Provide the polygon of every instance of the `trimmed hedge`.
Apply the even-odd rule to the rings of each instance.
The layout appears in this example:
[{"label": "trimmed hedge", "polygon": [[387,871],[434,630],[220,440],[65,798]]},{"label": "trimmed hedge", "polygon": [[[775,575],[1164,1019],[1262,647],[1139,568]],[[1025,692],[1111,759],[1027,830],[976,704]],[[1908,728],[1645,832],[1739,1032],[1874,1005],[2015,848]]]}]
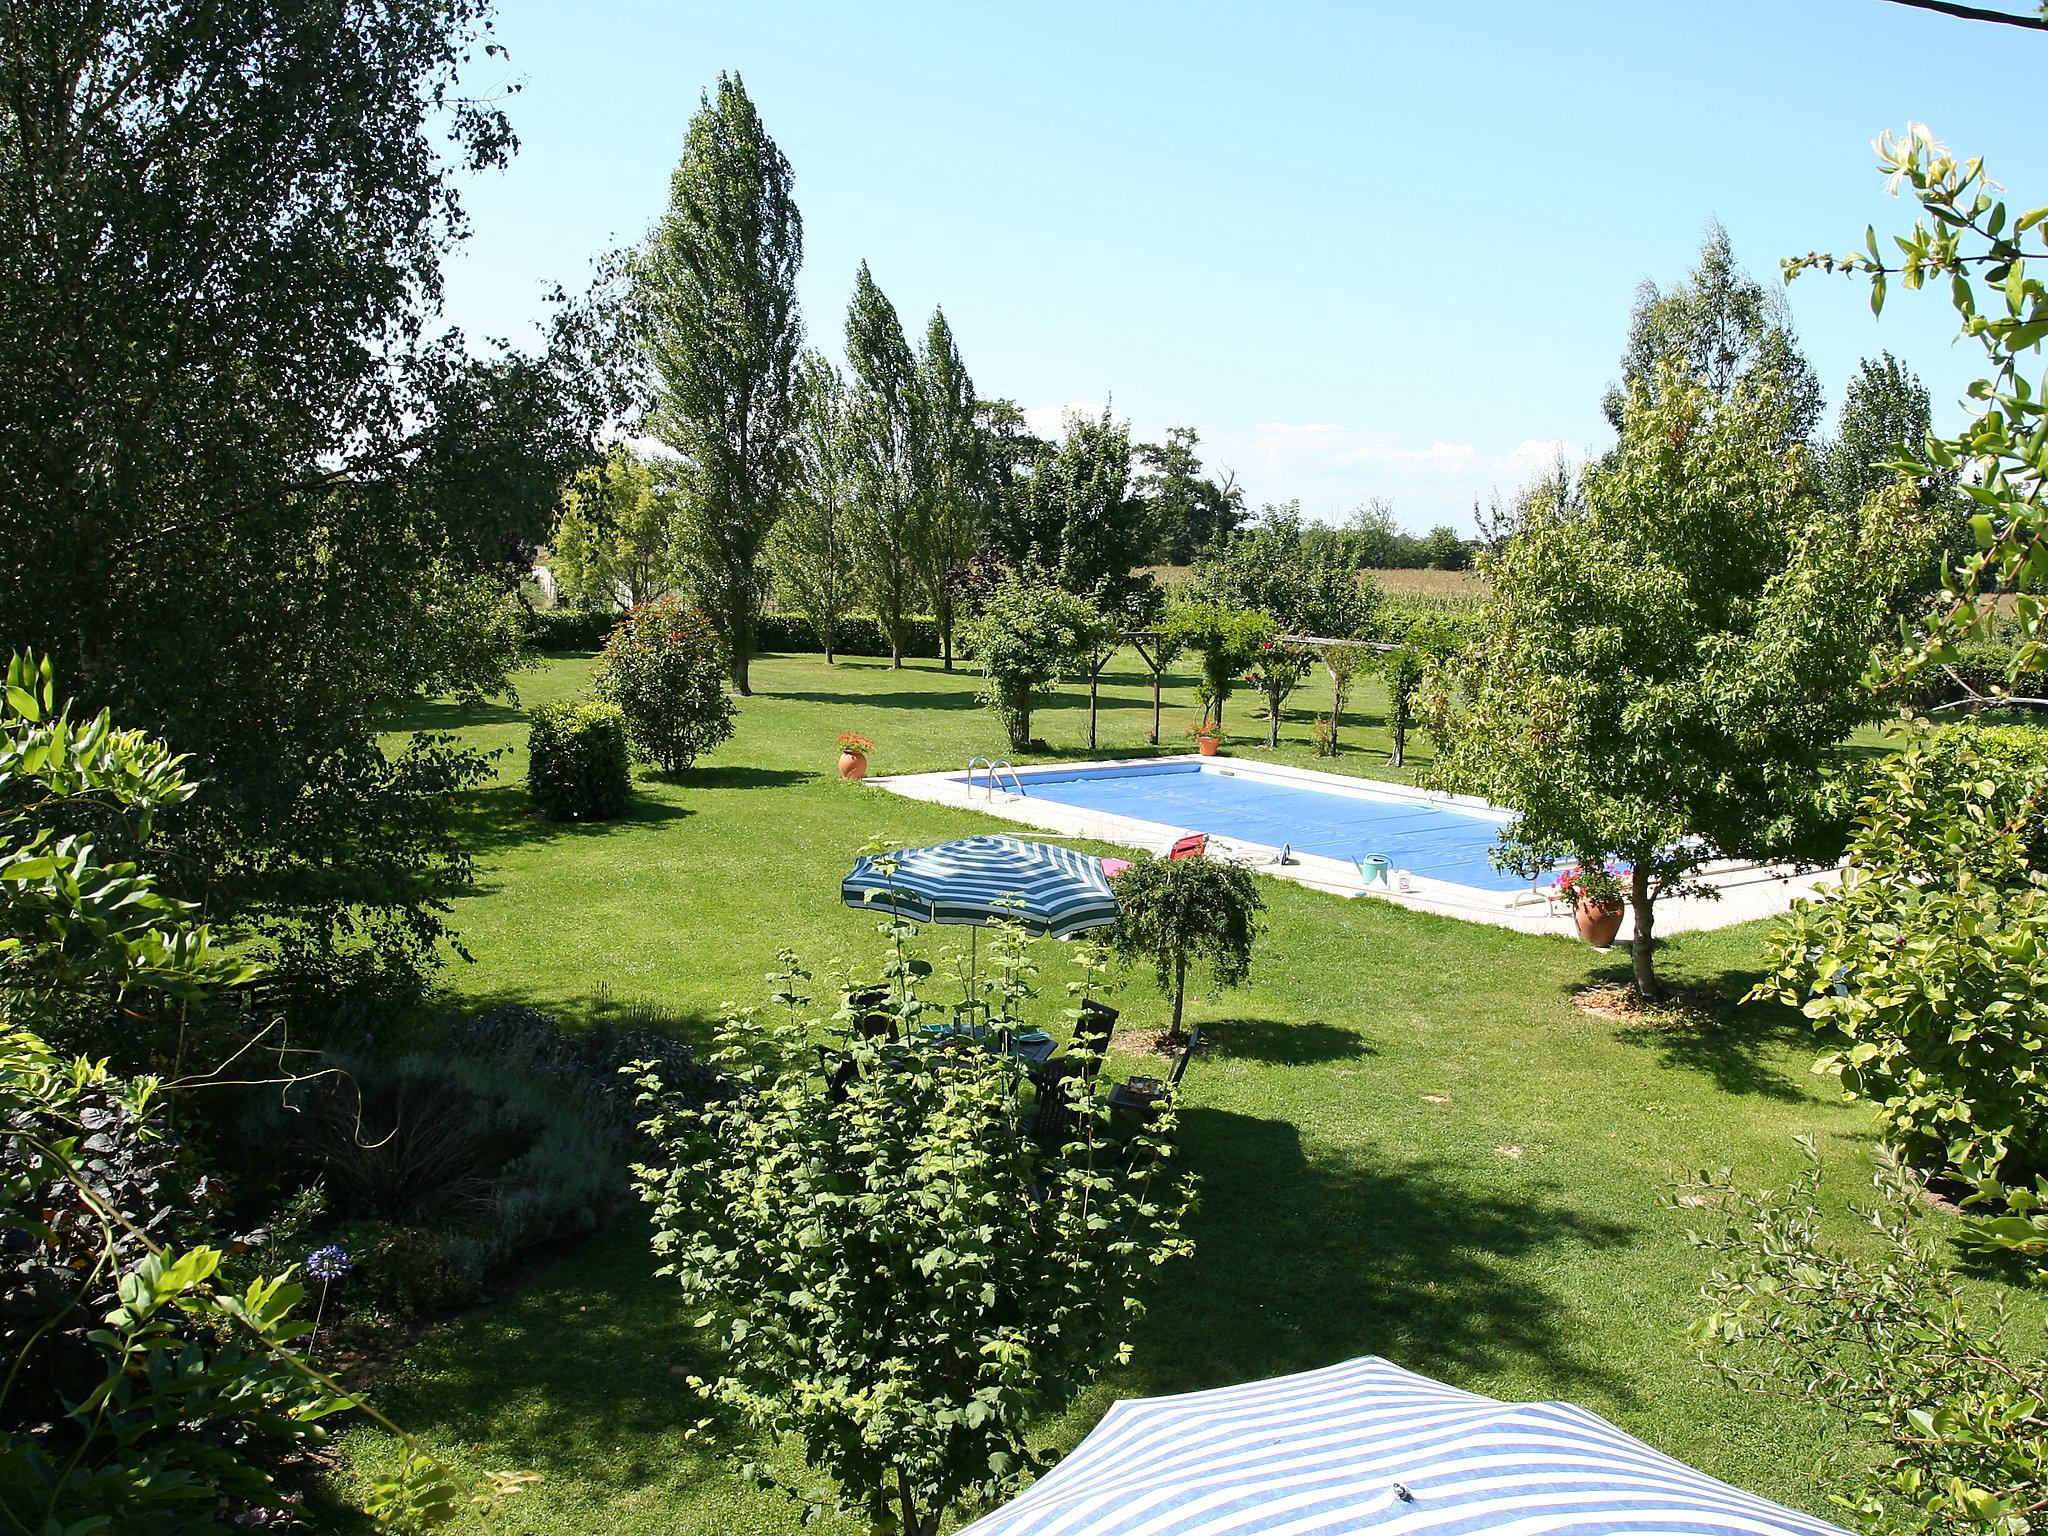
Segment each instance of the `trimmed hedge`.
[{"label": "trimmed hedge", "polygon": [[625,714],[616,704],[600,701],[549,704],[534,711],[529,741],[529,791],[536,806],[547,818],[560,821],[608,820],[624,813],[630,797],[630,761],[629,734]]},{"label": "trimmed hedge", "polygon": [[601,649],[610,633],[623,618],[624,614],[594,610],[555,608],[527,610],[524,615],[524,639],[531,648],[542,651],[585,651]]},{"label": "trimmed hedge", "polygon": [[[822,654],[823,648],[809,622],[797,614],[763,614],[755,623],[755,648],[758,652]],[[839,624],[835,654],[887,657],[891,653],[887,637],[879,621],[871,615],[850,615]],[[905,655],[914,658],[936,658],[941,655],[940,638],[935,621],[921,617],[908,620]]]}]

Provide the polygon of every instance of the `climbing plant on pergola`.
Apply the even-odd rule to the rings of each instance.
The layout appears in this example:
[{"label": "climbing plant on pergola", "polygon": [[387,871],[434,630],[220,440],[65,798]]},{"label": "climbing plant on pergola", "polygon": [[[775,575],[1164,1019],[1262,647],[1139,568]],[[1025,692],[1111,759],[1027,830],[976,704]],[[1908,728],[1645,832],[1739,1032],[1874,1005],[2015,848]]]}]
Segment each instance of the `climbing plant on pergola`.
[{"label": "climbing plant on pergola", "polygon": [[1292,647],[1312,654],[1323,664],[1331,679],[1333,700],[1330,721],[1330,750],[1335,751],[1344,703],[1351,680],[1369,655],[1395,651],[1403,648],[1392,643],[1354,639],[1290,634],[1275,637],[1274,644]]}]

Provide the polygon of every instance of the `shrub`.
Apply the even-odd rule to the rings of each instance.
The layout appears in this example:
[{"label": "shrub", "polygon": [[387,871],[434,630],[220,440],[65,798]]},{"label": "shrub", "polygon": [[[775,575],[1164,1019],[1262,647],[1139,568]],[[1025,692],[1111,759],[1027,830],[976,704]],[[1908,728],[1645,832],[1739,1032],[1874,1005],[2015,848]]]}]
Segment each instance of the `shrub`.
[{"label": "shrub", "polygon": [[[1121,1157],[1108,1143],[1106,1112],[1078,1074],[1068,1079],[1074,1133],[1064,1145],[1039,1149],[1018,1134],[1028,1078],[1017,1057],[951,1043],[913,1027],[900,1047],[849,1039],[845,1074],[820,1075],[815,1019],[794,967],[778,980],[787,1021],[734,1020],[718,1059],[742,1081],[743,1092],[706,1112],[668,1102],[658,1077],[648,1079],[655,1153],[634,1172],[654,1216],[655,1248],[689,1312],[718,1327],[715,1376],[692,1384],[767,1439],[793,1438],[832,1482],[828,1497],[905,1536],[935,1536],[950,1505],[1011,1493],[1038,1461],[1029,1441],[1042,1411],[1063,1401],[1120,1354],[1147,1273],[1190,1246],[1179,1233],[1190,1185],[1172,1164],[1172,1102]],[[914,966],[897,968],[902,1016],[917,1018]],[[995,1024],[1010,1023],[1015,991],[1000,988]],[[1027,966],[1001,957],[1002,972],[1022,984]]]},{"label": "shrub", "polygon": [[547,817],[557,821],[610,819],[623,813],[630,797],[630,756],[626,716],[616,704],[597,701],[560,703],[535,709],[529,739],[529,789],[536,807]]},{"label": "shrub", "polygon": [[1012,750],[1029,750],[1031,742],[1030,719],[1035,703],[1069,670],[1079,664],[1083,650],[1103,625],[1102,618],[1086,600],[1050,584],[1013,574],[989,592],[963,633],[964,648],[979,661],[984,678],[981,696],[1002,721]]},{"label": "shrub", "polygon": [[705,618],[669,595],[634,608],[608,638],[594,684],[598,695],[623,710],[635,752],[668,773],[682,772],[732,734],[735,710],[726,689],[727,667],[724,647]]},{"label": "shrub", "polygon": [[[756,622],[756,651],[795,654],[821,654],[823,648],[810,622],[799,614],[775,613],[761,615]],[[834,631],[834,655],[890,656],[889,635],[873,615],[855,614],[842,617]],[[904,657],[936,659],[943,653],[936,620],[926,617],[911,617],[904,619]]]},{"label": "shrub", "polygon": [[1231,607],[1214,602],[1177,599],[1169,603],[1162,625],[1171,645],[1194,650],[1199,657],[1202,678],[1197,691],[1204,715],[1222,723],[1223,709],[1236,680],[1258,658],[1266,643],[1279,632],[1272,617],[1255,609]]},{"label": "shrub", "polygon": [[2048,848],[2048,737],[2029,729],[1966,724],[1911,733],[1904,748],[1881,763],[1861,804],[1841,882],[1823,899],[1799,903],[1768,941],[1774,977],[1758,990],[1798,1006],[1842,1042],[1816,1068],[1839,1075],[1845,1094],[1874,1103],[1886,1132],[1916,1164],[1980,1180],[2024,1181],[2048,1169],[2048,1069],[2039,1044],[2040,1017],[2048,1004],[2048,887],[2040,881]]},{"label": "shrub", "polygon": [[1120,954],[1153,963],[1159,984],[1172,995],[1171,1037],[1181,1036],[1187,970],[1192,961],[1206,960],[1217,986],[1236,986],[1246,981],[1263,903],[1250,872],[1227,861],[1196,857],[1177,859],[1141,858],[1117,876],[1115,886],[1121,912],[1110,942]]}]

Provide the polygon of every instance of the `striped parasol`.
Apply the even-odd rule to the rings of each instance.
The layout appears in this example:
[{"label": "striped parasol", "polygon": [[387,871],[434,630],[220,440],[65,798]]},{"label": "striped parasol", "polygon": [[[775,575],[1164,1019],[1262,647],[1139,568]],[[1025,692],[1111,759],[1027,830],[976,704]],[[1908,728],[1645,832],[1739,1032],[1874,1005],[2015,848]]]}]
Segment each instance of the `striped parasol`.
[{"label": "striped parasol", "polygon": [[1185,1395],[1118,1402],[1076,1450],[1017,1499],[959,1532],[963,1536],[1331,1536],[1341,1533],[1405,1536],[1498,1532],[1521,1536],[1639,1536],[1844,1536],[1838,1527],[1727,1485],[1648,1447],[1588,1410],[1559,1403],[1510,1404],[1453,1388],[1370,1356],[1300,1375]]},{"label": "striped parasol", "polygon": [[1061,938],[1116,922],[1120,908],[1098,860],[1067,848],[998,835],[984,835],[892,854],[863,856],[842,883],[842,898],[849,907],[889,909],[922,922],[983,926],[1006,921],[1019,923],[1029,932]]}]

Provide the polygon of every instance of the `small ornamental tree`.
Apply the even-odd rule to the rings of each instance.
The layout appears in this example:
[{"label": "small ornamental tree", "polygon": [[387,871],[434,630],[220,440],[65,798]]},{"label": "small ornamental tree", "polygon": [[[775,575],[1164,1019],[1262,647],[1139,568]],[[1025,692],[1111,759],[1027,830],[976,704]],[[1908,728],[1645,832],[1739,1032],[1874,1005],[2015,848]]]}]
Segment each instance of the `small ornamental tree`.
[{"label": "small ornamental tree", "polygon": [[1223,707],[1239,678],[1258,658],[1264,645],[1275,637],[1278,627],[1271,616],[1255,609],[1237,608],[1212,601],[1177,599],[1168,603],[1162,627],[1174,648],[1192,650],[1198,656],[1201,672],[1198,693],[1204,716],[1221,728]]},{"label": "small ornamental tree", "polygon": [[[791,965],[777,993],[788,1014],[772,1024],[743,1014],[725,1030],[717,1063],[739,1086],[733,1098],[695,1110],[646,1077],[652,1156],[633,1173],[653,1213],[654,1247],[700,1327],[715,1330],[717,1373],[689,1384],[767,1439],[794,1438],[831,1485],[808,1499],[861,1513],[875,1530],[934,1536],[951,1507],[1007,1497],[1042,1463],[1028,1441],[1035,1418],[1123,1356],[1147,1275],[1190,1247],[1179,1231],[1191,1188],[1173,1162],[1171,1102],[1132,1147],[1113,1144],[1102,1102],[1073,1077],[1071,1141],[1042,1149],[1019,1134],[1029,1082],[1020,1059],[909,1029],[905,1043],[883,1046],[850,1037],[823,1075],[803,974]],[[1009,1024],[1029,967],[1000,960],[1011,985],[990,986],[997,1025]],[[897,1013],[915,1018],[919,966],[898,965]]]},{"label": "small ornamental tree", "polygon": [[608,639],[595,678],[595,691],[624,712],[635,753],[671,774],[687,770],[699,756],[725,741],[733,731],[735,707],[725,688],[726,664],[723,645],[706,619],[671,594],[630,611]]},{"label": "small ornamental tree", "polygon": [[1183,1039],[1182,1021],[1188,968],[1197,960],[1207,964],[1216,986],[1239,986],[1247,979],[1263,904],[1251,873],[1237,864],[1199,857],[1176,859],[1140,858],[1118,876],[1114,885],[1121,910],[1118,924],[1111,932],[1111,945],[1124,957],[1152,963],[1160,986],[1171,994],[1172,1005],[1168,1039]]},{"label": "small ornamental tree", "polygon": [[1862,678],[1891,597],[1924,557],[1930,527],[1910,493],[1872,497],[1848,528],[1814,491],[1808,460],[1768,372],[1744,377],[1725,398],[1667,366],[1652,388],[1633,382],[1617,447],[1584,474],[1584,508],[1540,504],[1491,567],[1496,593],[1461,671],[1467,691],[1462,710],[1434,712],[1442,733],[1433,782],[1484,796],[1519,813],[1498,854],[1503,865],[1529,877],[1564,861],[1597,868],[1612,856],[1631,868],[1633,983],[1641,996],[1656,997],[1654,906],[1660,896],[1707,893],[1698,871],[1714,860],[1822,859],[1838,820],[1826,782],[1838,746],[1873,710]]},{"label": "small ornamental tree", "polygon": [[1012,750],[1028,750],[1031,740],[1031,713],[1048,689],[1081,664],[1101,625],[1100,617],[1087,601],[1053,585],[1013,574],[1000,581],[983,599],[979,611],[963,630],[964,647],[979,662],[984,679],[980,697],[999,715]]},{"label": "small ornamental tree", "polygon": [[1303,679],[1308,658],[1300,651],[1269,639],[1264,641],[1243,677],[1244,682],[1258,691],[1266,701],[1268,721],[1268,748],[1277,748],[1281,708]]}]

